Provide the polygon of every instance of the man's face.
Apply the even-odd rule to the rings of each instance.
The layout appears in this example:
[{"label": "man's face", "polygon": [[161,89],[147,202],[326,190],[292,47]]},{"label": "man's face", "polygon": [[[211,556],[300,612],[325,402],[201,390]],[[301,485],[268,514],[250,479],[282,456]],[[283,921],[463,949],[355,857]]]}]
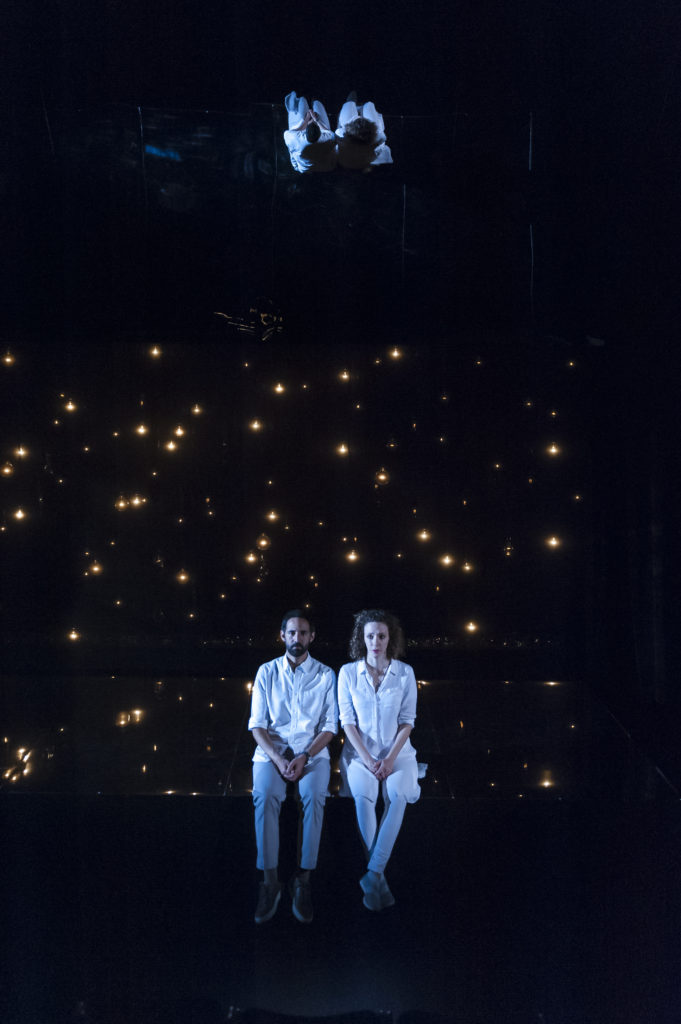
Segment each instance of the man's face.
[{"label": "man's face", "polygon": [[294,661],[299,661],[304,659],[313,640],[315,635],[311,630],[309,622],[300,616],[288,619],[285,629],[280,634],[285,644],[287,655]]}]

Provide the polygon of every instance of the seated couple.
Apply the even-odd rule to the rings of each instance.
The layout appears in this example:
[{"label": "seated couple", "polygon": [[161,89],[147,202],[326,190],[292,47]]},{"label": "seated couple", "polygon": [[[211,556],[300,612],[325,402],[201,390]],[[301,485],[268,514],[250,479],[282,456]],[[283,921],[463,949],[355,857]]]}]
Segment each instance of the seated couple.
[{"label": "seated couple", "polygon": [[[290,883],[293,916],[302,923],[312,921],[310,874],[316,866],[330,773],[329,743],[337,732],[339,717],[345,736],[339,767],[355,803],[357,822],[368,867],[360,882],[364,906],[376,912],[395,904],[384,873],[401,826],[407,803],[417,802],[420,792],[416,752],[409,739],[416,716],[417,686],[413,669],[399,659],[405,647],[400,621],[386,610],[370,609],[356,613],[349,648],[351,662],[340,667],[337,690],[335,672],[308,654],[316,632],[307,612],[296,608],[284,615],[279,635],[285,646],[285,654],[259,667],[253,686],[249,727],[257,744],[253,760],[253,795],[258,869],[264,872],[254,921],[261,925],[276,913],[282,890],[278,875],[279,847],[279,812],[290,782],[296,786],[301,816],[297,870]],[[381,790],[383,802],[383,815],[378,822],[375,808]]]},{"label": "seated couple", "polygon": [[338,166],[345,169],[367,171],[376,165],[392,163],[391,151],[386,142],[383,118],[371,101],[358,106],[352,93],[343,105],[338,118],[338,126],[335,134],[331,129],[327,113],[320,100],[314,100],[311,109],[306,99],[293,92],[286,96],[285,103],[288,114],[288,130],[283,133],[293,167],[300,173],[331,171]]}]

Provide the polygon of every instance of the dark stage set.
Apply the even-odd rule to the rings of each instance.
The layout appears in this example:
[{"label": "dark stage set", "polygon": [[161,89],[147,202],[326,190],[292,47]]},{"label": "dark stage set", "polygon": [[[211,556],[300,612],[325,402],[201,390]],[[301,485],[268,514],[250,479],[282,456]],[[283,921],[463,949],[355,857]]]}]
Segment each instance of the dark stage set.
[{"label": "dark stage set", "polygon": [[[299,1024],[672,1024],[681,1020],[681,645],[674,612],[678,602],[678,421],[679,23],[676,9],[660,0],[603,11],[592,5],[416,3],[323,5],[121,2],[9,2],[2,13],[4,117],[0,477],[1,624],[0,801],[4,892],[0,1003],[2,1024]],[[311,925],[296,922],[287,897],[272,920],[257,927],[249,704],[256,667],[277,654],[280,613],[298,604],[318,625],[313,654],[339,670],[356,609],[383,605],[401,616],[419,689],[414,742],[424,773],[388,869],[397,905],[375,915],[361,905],[362,858],[351,799],[342,793],[335,742]],[[296,174],[283,141],[288,90],[323,98],[333,119],[350,88],[382,110],[394,163],[367,173]],[[292,798],[282,808],[282,879],[293,871],[297,809]]]}]

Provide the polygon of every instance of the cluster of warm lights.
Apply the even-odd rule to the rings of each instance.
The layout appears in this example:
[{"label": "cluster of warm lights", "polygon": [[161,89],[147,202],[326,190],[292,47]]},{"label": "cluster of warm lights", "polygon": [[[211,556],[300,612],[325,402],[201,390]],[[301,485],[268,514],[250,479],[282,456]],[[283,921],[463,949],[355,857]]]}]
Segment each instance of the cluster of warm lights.
[{"label": "cluster of warm lights", "polygon": [[[428,433],[428,444],[442,446],[447,443],[447,438],[456,436],[453,431],[441,432],[442,423],[432,427],[423,426],[429,422],[427,415],[421,417],[416,409],[406,414],[401,428],[398,423],[393,425],[394,436],[381,438],[367,437],[365,444],[352,435],[352,449],[348,441],[337,442],[332,438],[326,438],[327,452],[334,451],[336,455],[347,459],[345,472],[352,472],[354,466],[358,464],[361,470],[361,457],[369,458],[369,447],[375,457],[377,444],[390,450],[390,454],[384,457],[388,462],[388,467],[381,465],[381,459],[377,457],[372,474],[371,463],[364,477],[364,484],[376,496],[372,499],[377,509],[382,505],[383,493],[374,493],[393,484],[386,493],[392,494],[400,486],[408,486],[408,467],[404,473],[399,461],[402,451],[411,452],[412,441],[406,431],[416,431],[418,421],[418,437]],[[446,551],[440,554],[432,552],[432,547],[425,545],[441,534],[442,526],[435,511],[430,508],[427,512],[420,510],[416,523],[412,520],[409,528],[412,538],[424,545],[423,551],[431,551],[430,565],[437,564],[444,569],[452,569],[457,565],[461,573],[469,574],[474,571],[474,563],[469,560],[461,560],[459,555]],[[237,553],[236,558],[244,558],[247,564],[258,567],[257,573],[244,573],[243,579],[252,581],[257,577],[257,582],[261,583],[271,567],[268,562],[272,556],[268,555],[266,565],[265,553],[271,551],[276,554],[276,530],[271,530],[273,539],[267,533],[261,533],[251,539],[252,548],[245,555]],[[144,398],[135,401],[136,415],[131,421],[131,425],[117,424],[122,429],[113,431],[113,437],[137,435],[141,437],[149,435],[158,436],[158,427]],[[186,436],[187,430],[179,422],[171,431],[171,436],[165,433],[166,440],[159,439],[158,445],[168,452],[177,454],[173,460],[164,461],[165,470],[161,472],[161,480],[164,472],[175,473],[175,467],[182,467],[186,459],[186,455],[178,441]],[[347,368],[332,367],[324,372],[329,374],[325,385],[327,389],[334,386],[344,400],[348,400],[348,389],[338,387],[353,381],[352,393],[362,381],[362,370],[353,365],[352,372]],[[270,439],[284,427],[275,418],[274,413],[270,414],[263,408],[264,419],[256,418],[247,421],[245,415],[242,422],[247,424],[248,430],[254,433],[261,432],[268,425],[261,443],[265,452]],[[508,467],[513,466],[513,460],[505,451],[498,448],[487,453],[481,463],[482,468],[493,466],[494,470],[504,472],[500,479],[504,480],[511,475]],[[0,465],[0,475],[7,478],[21,476],[21,467],[18,460],[28,460],[30,454],[27,445],[21,444],[13,449],[14,461],[6,461]],[[354,563],[365,557],[364,548],[366,537],[343,538],[342,558],[349,563]],[[300,387],[305,391],[309,385],[296,383],[295,389],[291,382],[272,376],[262,384],[262,389],[279,396],[296,391],[300,395]],[[414,361],[404,359],[404,351],[396,345],[384,352],[384,358],[371,359],[375,366],[402,361],[402,367],[395,367],[395,373],[403,375],[405,366]],[[137,493],[133,494],[121,493],[114,503],[115,510],[124,511],[133,508],[141,508],[148,504],[149,498]],[[105,574],[103,565],[97,559],[93,559],[83,574],[91,577],[103,575],[107,577],[102,581],[101,587],[105,590],[115,576],[109,563]],[[11,520],[19,521],[28,517],[32,511],[30,505],[19,505],[17,500],[17,507],[5,509],[5,524],[0,525],[1,530],[12,529],[9,525]],[[544,453],[552,458],[563,455],[566,450],[561,442],[545,440],[530,449],[534,453]],[[448,391],[443,388],[443,381],[438,381],[433,391],[432,402],[438,409],[437,416],[444,416],[451,411],[440,408],[451,398]],[[187,508],[172,510],[167,520],[180,526],[186,523],[184,529],[188,535],[191,524],[195,520]],[[79,409],[80,399],[76,400],[68,395],[68,391],[58,396],[58,407],[65,413],[74,413]],[[460,577],[458,571],[445,574],[440,572],[439,581],[435,588],[437,592],[445,591],[457,585],[456,580]],[[176,418],[201,415],[204,407],[197,402],[186,404],[182,403],[182,411],[175,410]],[[268,509],[265,504],[258,513],[257,508],[255,514],[271,524],[279,523],[283,514],[275,509]],[[565,543],[558,535],[543,535],[539,532],[539,544],[549,549],[558,549]],[[287,509],[281,529],[295,531],[297,526],[296,519],[292,514],[293,509]],[[452,547],[455,552],[462,539],[456,540],[456,520],[447,527],[447,533],[452,539]],[[513,541],[508,538],[502,549],[504,558],[510,558],[515,552]],[[147,349],[148,356],[158,360],[162,354],[161,346],[153,345]],[[183,569],[174,573],[177,582],[186,583],[190,578],[188,572]],[[78,444],[78,450],[86,452],[99,450],[93,439],[86,438],[93,441],[92,445]],[[555,419],[558,415],[557,410],[546,404],[542,415]],[[409,563],[409,554],[399,550],[392,554],[396,560]],[[582,493],[568,493],[565,498],[577,504],[583,500]],[[281,419],[289,405],[289,401],[282,403],[276,403],[278,411],[277,416]],[[356,400],[357,396],[353,394],[352,401],[345,409],[359,410],[363,405]],[[207,497],[204,516],[215,517],[215,511]],[[212,594],[225,601],[230,595],[216,587]],[[4,365],[11,366],[15,361],[15,356],[8,352],[3,358]],[[163,511],[164,505],[158,498],[159,492],[153,491],[154,506]],[[459,508],[466,507],[469,499],[458,496],[455,501]],[[319,581],[315,574],[310,574],[308,583],[315,588],[319,587]],[[539,401],[527,398],[523,404],[529,409],[539,405]],[[114,594],[109,594],[108,601],[120,608],[123,604],[120,598],[114,599]],[[477,632],[478,626],[470,621],[464,628],[469,633]],[[414,535],[418,521],[426,521],[433,529],[420,527]],[[455,455],[450,456],[448,448],[436,457],[446,460]],[[149,453],[149,448],[145,445],[135,445],[135,450]],[[154,477],[158,476],[157,470],[147,466],[146,473]],[[196,611],[189,611],[185,608],[183,614],[190,618],[196,617]],[[69,635],[72,640],[80,639],[80,634],[74,629]],[[327,520],[314,518],[313,522],[322,528]],[[53,481],[62,483],[64,478],[52,473]],[[271,479],[260,483],[274,488],[275,482]],[[36,450],[40,450],[40,443],[29,437]],[[395,546],[408,543],[404,535]],[[523,476],[530,483],[534,483],[535,476]],[[498,455],[504,457],[504,461],[491,462]],[[269,496],[269,501],[277,502],[274,492]],[[31,471],[31,463],[38,461],[33,459],[28,462],[27,471]],[[532,546],[523,543],[521,553]],[[468,497],[476,497],[473,486]],[[232,582],[238,582],[240,578],[232,574]],[[482,366],[482,359],[477,359],[474,365]],[[140,520],[133,518],[130,522],[140,525]],[[31,521],[32,528],[38,519],[34,516]],[[197,576],[200,576],[200,566],[195,566]],[[501,546],[497,540],[497,557]],[[244,369],[249,368],[250,364],[244,361]],[[541,483],[541,477],[537,475],[538,487]],[[116,541],[111,541],[107,539],[106,543],[114,545]],[[410,563],[413,567],[417,564],[413,558]],[[141,522],[147,522],[148,518],[144,515]],[[575,366],[574,361],[569,361],[568,366]],[[252,372],[255,381],[255,362]],[[416,509],[411,509],[412,514],[416,517]],[[328,521],[330,526],[333,519],[330,515]],[[180,559],[173,559],[176,566]],[[121,483],[114,483],[114,487],[119,487]],[[518,406],[523,402],[520,395]],[[412,418],[416,412],[419,419]],[[164,568],[164,563],[161,559],[160,566]],[[141,405],[145,407],[143,413],[140,409]],[[354,546],[350,546],[350,540],[354,541]],[[270,399],[273,408],[275,400]],[[471,507],[476,503],[471,500]],[[106,542],[102,539],[98,544]],[[22,492],[21,499],[25,500]]]},{"label": "cluster of warm lights", "polygon": [[137,508],[144,506],[147,502],[147,498],[137,494],[135,494],[129,497],[122,495],[115,501],[115,508],[120,511],[130,507]]}]

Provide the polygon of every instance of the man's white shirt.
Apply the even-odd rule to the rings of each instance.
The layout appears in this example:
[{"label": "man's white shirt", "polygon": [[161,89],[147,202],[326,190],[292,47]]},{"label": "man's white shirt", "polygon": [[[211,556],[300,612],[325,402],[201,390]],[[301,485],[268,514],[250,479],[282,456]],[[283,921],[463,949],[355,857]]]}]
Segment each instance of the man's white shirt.
[{"label": "man's white shirt", "polygon": [[[250,717],[247,729],[261,728],[267,730],[270,741],[277,751],[283,754],[288,748],[296,754],[307,750],[317,735],[322,732],[338,733],[338,711],[336,695],[336,676],[332,669],[308,655],[294,670],[286,655],[259,666],[253,686]],[[253,762],[266,762],[271,759],[258,744],[253,758]],[[315,757],[329,758],[328,747],[324,747]]]}]

